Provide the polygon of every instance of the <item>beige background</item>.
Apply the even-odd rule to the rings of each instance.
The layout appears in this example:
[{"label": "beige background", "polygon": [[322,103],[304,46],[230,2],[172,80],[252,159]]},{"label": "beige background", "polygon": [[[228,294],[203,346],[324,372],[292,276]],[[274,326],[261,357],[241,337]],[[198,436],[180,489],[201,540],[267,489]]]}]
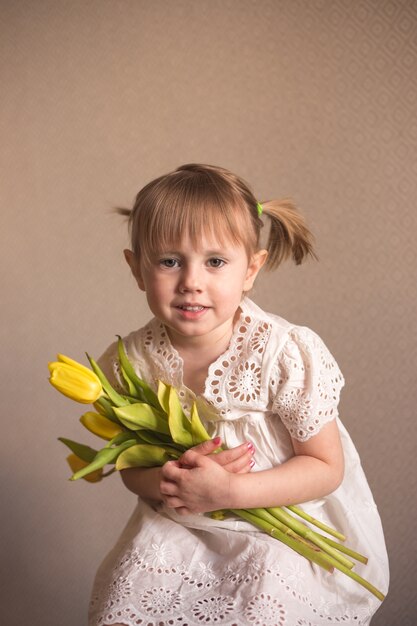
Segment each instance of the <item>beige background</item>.
[{"label": "beige background", "polygon": [[291,194],[302,208],[316,235],[320,262],[283,269],[260,280],[253,296],[259,304],[321,334],[337,359],[347,380],[341,403],[342,416],[357,445],[384,522],[392,569],[391,593],[373,622],[377,626],[416,624],[416,384],[415,266],[417,167],[417,2],[412,0],[212,0],[89,0],[4,0],[0,2],[1,108],[1,340],[3,364],[1,396],[3,408],[1,497],[2,543],[1,621],[10,625],[83,626],[93,573],[134,507],[134,499],[115,477],[97,486],[68,482],[63,446],[55,440],[60,435],[87,440],[77,419],[83,410],[48,387],[46,363],[60,351],[82,360],[85,349],[97,357],[118,332],[124,334],[148,320],[147,307],[124,266],[121,252],[127,241],[123,220],[111,213],[111,206],[130,203],[139,188],[148,180],[185,162],[198,161],[224,165],[248,179],[260,199]]}]

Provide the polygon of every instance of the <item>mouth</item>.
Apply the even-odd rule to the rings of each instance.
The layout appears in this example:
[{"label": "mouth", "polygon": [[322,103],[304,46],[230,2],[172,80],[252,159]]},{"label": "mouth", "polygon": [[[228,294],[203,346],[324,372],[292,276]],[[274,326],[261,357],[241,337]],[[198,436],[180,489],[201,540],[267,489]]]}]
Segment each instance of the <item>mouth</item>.
[{"label": "mouth", "polygon": [[184,311],[193,312],[199,312],[209,308],[202,305],[195,304],[197,305],[185,304],[183,305],[177,305],[176,308],[177,308]]}]

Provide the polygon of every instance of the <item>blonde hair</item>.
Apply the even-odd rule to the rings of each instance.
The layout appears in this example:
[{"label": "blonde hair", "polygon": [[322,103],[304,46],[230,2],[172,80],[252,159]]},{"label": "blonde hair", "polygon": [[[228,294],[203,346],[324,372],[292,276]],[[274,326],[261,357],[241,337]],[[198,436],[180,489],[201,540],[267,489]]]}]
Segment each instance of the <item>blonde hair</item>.
[{"label": "blonde hair", "polygon": [[[150,182],[138,192],[132,209],[118,209],[119,213],[129,216],[129,223],[133,253],[145,264],[149,264],[152,252],[169,249],[187,233],[193,246],[198,246],[202,234],[213,236],[222,244],[244,245],[249,260],[258,249],[263,221],[258,213],[257,201],[247,183],[226,169],[210,165],[187,164]],[[312,236],[301,215],[289,200],[272,200],[262,203],[263,213],[270,218],[270,230],[266,247],[268,254],[266,265],[267,269],[274,269],[284,260],[291,256],[296,264],[300,264],[308,254],[315,257],[312,244]]]}]

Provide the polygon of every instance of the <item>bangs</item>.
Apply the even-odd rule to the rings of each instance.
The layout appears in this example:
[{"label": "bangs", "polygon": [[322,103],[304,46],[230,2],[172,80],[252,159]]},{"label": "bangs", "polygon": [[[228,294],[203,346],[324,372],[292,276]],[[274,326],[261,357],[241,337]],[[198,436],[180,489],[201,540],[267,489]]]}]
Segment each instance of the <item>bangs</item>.
[{"label": "bangs", "polygon": [[258,243],[258,233],[246,203],[241,194],[237,193],[229,181],[194,172],[176,171],[149,184],[139,193],[132,215],[132,242],[136,256],[146,265],[150,265],[151,257],[156,253],[175,249],[176,245],[185,237],[189,238],[193,247],[197,249],[203,237],[215,239],[222,246],[229,246],[243,245],[249,259],[256,250]]}]

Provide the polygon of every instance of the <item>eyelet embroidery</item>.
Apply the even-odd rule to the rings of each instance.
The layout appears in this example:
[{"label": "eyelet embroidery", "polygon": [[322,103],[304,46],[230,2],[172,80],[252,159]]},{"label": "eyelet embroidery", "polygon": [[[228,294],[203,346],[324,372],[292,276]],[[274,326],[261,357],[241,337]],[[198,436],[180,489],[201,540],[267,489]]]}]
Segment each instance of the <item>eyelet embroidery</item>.
[{"label": "eyelet embroidery", "polygon": [[[146,550],[142,557],[136,548],[125,554],[113,571],[113,581],[107,586],[110,593],[104,607],[100,609],[100,594],[94,592],[90,606],[90,626],[103,626],[108,624],[121,623],[131,626],[164,626],[220,623],[229,626],[247,625],[290,626],[286,616],[294,610],[294,602],[305,616],[297,621],[298,626],[316,626],[324,624],[364,624],[375,610],[371,598],[355,609],[334,604],[327,599],[307,590],[308,583],[302,574],[310,571],[302,568],[301,563],[296,566],[290,563],[268,562],[268,545],[253,545],[229,562],[226,569],[210,562],[190,564],[190,569],[179,563],[174,551],[166,552],[164,567],[155,568],[148,559]],[[216,589],[222,585],[240,589],[237,599],[226,593],[216,593]],[[140,584],[141,577],[151,574],[155,584],[143,590]],[[256,592],[256,586],[268,584],[270,591]],[[134,582],[126,587],[127,579]]]},{"label": "eyelet embroidery", "polygon": [[309,329],[299,327],[293,330],[280,356],[279,363],[276,369],[274,379],[279,377],[279,384],[275,385],[276,390],[273,402],[273,410],[277,412],[292,437],[300,441],[305,441],[318,432],[324,424],[338,415],[337,407],[340,390],[345,382],[335,361],[325,345],[318,336]]},{"label": "eyelet embroidery", "polygon": [[[309,577],[311,572],[300,563],[286,562],[284,551],[272,560],[268,543],[263,546],[246,544],[247,548],[226,564],[211,560],[208,554],[184,561],[176,551],[175,542],[166,543],[166,537],[158,536],[156,525],[151,540],[140,550],[136,547],[121,555],[116,565],[98,585],[92,596],[90,626],[121,623],[127,626],[193,626],[197,624],[218,623],[227,626],[258,624],[321,626],[325,624],[366,624],[376,607],[371,600],[363,600],[359,605],[337,604],[341,599],[310,591]],[[201,400],[208,410],[208,422],[215,422],[217,417],[226,420],[238,412],[236,408],[249,406],[251,410],[276,410],[293,436],[304,440],[319,430],[325,422],[337,415],[336,405],[343,379],[333,358],[319,338],[311,331],[299,327],[284,329],[283,346],[273,363],[268,358],[268,340],[274,326],[254,315],[242,314],[230,349],[215,363],[209,373],[205,396]],[[165,328],[155,323],[136,337],[142,342],[144,357],[139,366],[143,377],[150,380],[160,371],[165,372],[165,381],[177,385],[181,377],[182,361],[171,367],[177,356],[164,336]],[[182,403],[194,400],[187,387],[180,387],[179,392]],[[262,386],[264,371],[269,380],[269,390]],[[152,613],[154,605],[161,607],[160,613]],[[239,389],[243,397],[233,396]],[[170,606],[179,607],[170,613]]]},{"label": "eyelet embroidery", "polygon": [[245,611],[245,616],[253,626],[284,626],[286,623],[286,612],[284,606],[276,598],[272,598],[270,594],[261,593],[253,598],[249,603]]},{"label": "eyelet embroidery", "polygon": [[204,598],[197,601],[192,608],[192,612],[198,623],[206,624],[217,623],[223,621],[227,615],[231,614],[235,606],[235,603],[232,597],[228,596],[212,596],[214,597]]},{"label": "eyelet embroidery", "polygon": [[267,322],[260,322],[247,313],[242,315],[228,351],[214,364],[209,369],[209,383],[206,396],[208,402],[216,407],[221,417],[227,417],[230,413],[230,395],[233,399],[232,404],[244,408],[258,409],[262,410],[265,408],[261,396],[261,384],[262,364],[266,347],[271,330],[271,324]]},{"label": "eyelet embroidery", "polygon": [[[214,406],[216,417],[207,417],[207,422],[232,418],[232,408],[264,411],[271,407],[279,415],[292,437],[304,442],[318,432],[325,423],[337,416],[337,406],[340,390],[343,385],[343,378],[331,354],[318,336],[312,330],[302,327],[291,328],[288,337],[269,373],[269,389],[263,392],[262,386],[263,364],[272,327],[270,322],[242,312],[228,350],[209,368],[204,398],[208,405]],[[174,385],[177,389],[184,409],[189,412],[195,399],[194,394],[182,384],[182,359],[172,346],[164,326],[154,318],[143,330],[139,338],[142,344],[143,362],[148,370],[143,372],[144,377],[155,382],[159,379]],[[123,382],[117,359],[113,363],[113,371],[119,390],[124,391]]]},{"label": "eyelet embroidery", "polygon": [[233,397],[241,402],[256,402],[259,398],[260,394],[261,372],[261,366],[256,363],[257,362],[247,360],[241,363],[231,371],[227,385],[229,392]]},{"label": "eyelet embroidery", "polygon": [[160,618],[165,616],[174,614],[180,610],[182,606],[182,600],[181,595],[177,592],[162,587],[145,590],[143,594],[140,603],[147,614]]}]

